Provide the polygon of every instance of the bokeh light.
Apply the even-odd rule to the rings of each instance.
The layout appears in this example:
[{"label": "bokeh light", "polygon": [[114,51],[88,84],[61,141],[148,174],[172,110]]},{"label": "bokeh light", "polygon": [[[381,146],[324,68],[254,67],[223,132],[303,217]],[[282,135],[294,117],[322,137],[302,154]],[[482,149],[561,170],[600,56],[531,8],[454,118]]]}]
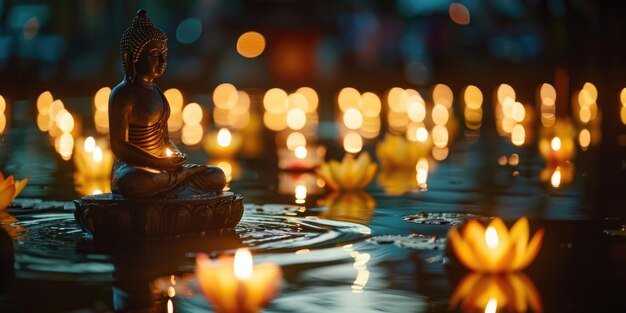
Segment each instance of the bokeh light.
[{"label": "bokeh light", "polygon": [[253,58],[258,56],[264,51],[265,47],[265,38],[258,32],[251,31],[245,33],[241,35],[237,41],[237,52],[241,55],[247,58]]}]

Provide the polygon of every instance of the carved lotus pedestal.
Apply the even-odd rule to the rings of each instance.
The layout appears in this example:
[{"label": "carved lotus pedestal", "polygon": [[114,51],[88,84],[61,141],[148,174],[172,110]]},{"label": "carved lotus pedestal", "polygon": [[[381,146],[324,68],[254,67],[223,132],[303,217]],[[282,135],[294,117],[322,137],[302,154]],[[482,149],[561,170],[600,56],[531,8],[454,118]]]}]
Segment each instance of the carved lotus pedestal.
[{"label": "carved lotus pedestal", "polygon": [[235,227],[243,215],[243,196],[229,192],[221,192],[219,193],[209,193],[179,198],[126,198],[120,195],[104,194],[83,197],[79,200],[74,201],[76,207],[75,218],[84,231],[93,235],[95,240],[126,239],[147,239],[151,237],[174,236],[186,234],[193,234]]}]

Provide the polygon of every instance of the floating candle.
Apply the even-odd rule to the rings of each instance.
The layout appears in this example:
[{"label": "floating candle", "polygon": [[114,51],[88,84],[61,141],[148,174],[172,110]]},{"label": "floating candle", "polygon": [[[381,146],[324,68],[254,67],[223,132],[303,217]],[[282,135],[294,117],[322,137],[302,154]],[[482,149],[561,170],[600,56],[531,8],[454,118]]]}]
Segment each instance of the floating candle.
[{"label": "floating candle", "polygon": [[449,232],[449,239],[453,250],[461,263],[468,268],[475,271],[496,273],[501,272],[511,272],[525,269],[534,260],[540,249],[544,233],[543,229],[538,230],[529,242],[529,228],[527,218],[523,217],[518,220],[509,232],[500,218],[496,217],[486,228],[475,220],[470,220],[460,232],[454,227]]},{"label": "floating candle", "polygon": [[196,275],[200,289],[208,300],[214,304],[217,312],[258,312],[275,297],[279,290],[282,272],[279,266],[273,263],[265,263],[254,265],[251,253],[248,249],[238,249],[234,257],[222,257],[215,261],[203,254],[199,254],[196,258]]}]

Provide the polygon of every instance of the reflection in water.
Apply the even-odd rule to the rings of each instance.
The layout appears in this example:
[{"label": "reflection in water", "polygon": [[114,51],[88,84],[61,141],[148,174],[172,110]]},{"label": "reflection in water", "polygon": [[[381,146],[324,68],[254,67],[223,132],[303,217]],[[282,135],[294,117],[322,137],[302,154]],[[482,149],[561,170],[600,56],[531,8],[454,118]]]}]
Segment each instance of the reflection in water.
[{"label": "reflection in water", "polygon": [[[11,289],[13,282],[15,274],[14,263],[14,254],[13,241],[14,235],[8,234],[5,231],[7,228],[3,226],[4,224],[5,218],[1,216],[0,221],[0,225],[3,228],[0,228],[0,296]],[[0,214],[5,214],[7,213],[1,212]]]},{"label": "reflection in water", "polygon": [[474,312],[478,310],[486,312],[495,312],[503,307],[510,312],[527,312],[529,308],[534,312],[542,312],[543,309],[540,295],[532,280],[522,272],[495,275],[491,274],[470,273],[464,276],[457,286],[450,301],[449,309],[459,308],[465,312]]},{"label": "reflection in water", "polygon": [[374,210],[376,206],[376,201],[370,194],[364,191],[350,191],[346,192],[333,192],[318,202],[318,204],[327,208],[327,210],[321,212],[319,216],[320,218],[364,224],[368,224],[371,220],[374,214]]}]

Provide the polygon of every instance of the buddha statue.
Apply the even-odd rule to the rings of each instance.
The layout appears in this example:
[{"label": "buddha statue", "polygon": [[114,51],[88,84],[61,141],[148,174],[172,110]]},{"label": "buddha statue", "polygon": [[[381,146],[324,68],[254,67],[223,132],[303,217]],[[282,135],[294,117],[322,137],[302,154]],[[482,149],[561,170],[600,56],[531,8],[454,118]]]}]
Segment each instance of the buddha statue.
[{"label": "buddha statue", "polygon": [[153,82],[164,74],[167,63],[167,37],[163,31],[154,26],[144,10],[139,10],[135,16],[131,26],[123,33],[121,41],[121,53],[125,75],[124,80],[112,90],[109,100],[110,141],[115,160],[113,167],[111,184],[113,193],[131,198],[158,197],[173,198],[220,191],[225,187],[226,179],[222,170],[217,167],[191,164],[186,163],[187,158],[169,138],[167,122],[170,114],[169,104],[162,91]]}]

